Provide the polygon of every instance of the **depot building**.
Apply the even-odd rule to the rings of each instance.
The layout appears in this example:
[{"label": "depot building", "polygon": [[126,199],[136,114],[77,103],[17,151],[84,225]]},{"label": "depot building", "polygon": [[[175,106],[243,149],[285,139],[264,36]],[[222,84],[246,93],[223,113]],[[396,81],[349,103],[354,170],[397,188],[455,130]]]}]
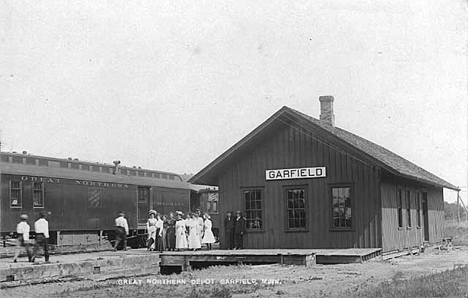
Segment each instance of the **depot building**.
[{"label": "depot building", "polygon": [[[442,241],[444,234],[444,209],[443,188],[458,190],[455,186],[434,175],[396,154],[370,141],[335,126],[333,107],[334,100],[333,96],[321,96],[319,100],[321,108],[320,120],[288,107],[283,107],[259,126],[189,180],[196,184],[215,185],[219,187],[219,211],[223,216],[229,211],[241,210],[246,218],[247,230],[244,239],[244,247],[253,249],[294,248],[382,248],[385,253]],[[224,227],[221,223],[221,246],[224,247]]]}]

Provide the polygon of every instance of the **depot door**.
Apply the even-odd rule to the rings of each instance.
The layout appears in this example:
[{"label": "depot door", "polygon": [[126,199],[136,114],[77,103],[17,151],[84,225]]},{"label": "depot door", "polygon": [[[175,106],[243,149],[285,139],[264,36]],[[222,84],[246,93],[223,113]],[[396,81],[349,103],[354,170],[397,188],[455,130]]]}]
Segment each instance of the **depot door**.
[{"label": "depot door", "polygon": [[148,218],[149,208],[149,197],[150,191],[149,187],[138,187],[138,223],[144,223],[146,222]]}]

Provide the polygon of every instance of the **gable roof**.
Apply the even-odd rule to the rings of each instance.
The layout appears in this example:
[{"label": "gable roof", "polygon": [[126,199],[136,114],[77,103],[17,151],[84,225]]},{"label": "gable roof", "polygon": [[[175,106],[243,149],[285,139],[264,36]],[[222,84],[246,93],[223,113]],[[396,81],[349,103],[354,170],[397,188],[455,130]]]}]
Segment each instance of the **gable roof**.
[{"label": "gable roof", "polygon": [[264,131],[275,124],[283,116],[292,116],[287,118],[294,121],[303,121],[310,125],[320,129],[326,133],[332,135],[350,145],[369,158],[375,163],[392,173],[398,176],[423,182],[435,186],[458,190],[457,187],[385,148],[345,130],[340,128],[328,125],[317,119],[285,106],[268,119],[249,134],[221,155],[189,180],[190,183],[207,184],[213,184],[218,174],[230,159],[235,157],[242,149],[261,136]]}]

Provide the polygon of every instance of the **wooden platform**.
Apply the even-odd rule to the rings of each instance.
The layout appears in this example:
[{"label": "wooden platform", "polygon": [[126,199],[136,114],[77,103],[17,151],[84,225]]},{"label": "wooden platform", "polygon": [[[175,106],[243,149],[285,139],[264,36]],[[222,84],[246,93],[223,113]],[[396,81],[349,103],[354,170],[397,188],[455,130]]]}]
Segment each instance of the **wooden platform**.
[{"label": "wooden platform", "polygon": [[188,270],[193,266],[198,265],[210,265],[243,264],[271,264],[276,263],[281,264],[311,266],[315,264],[337,264],[363,262],[380,255],[381,249],[378,248],[374,249],[263,249],[253,250],[249,249],[241,250],[210,250],[171,252],[164,252],[160,254],[160,268],[180,266],[183,271]]}]

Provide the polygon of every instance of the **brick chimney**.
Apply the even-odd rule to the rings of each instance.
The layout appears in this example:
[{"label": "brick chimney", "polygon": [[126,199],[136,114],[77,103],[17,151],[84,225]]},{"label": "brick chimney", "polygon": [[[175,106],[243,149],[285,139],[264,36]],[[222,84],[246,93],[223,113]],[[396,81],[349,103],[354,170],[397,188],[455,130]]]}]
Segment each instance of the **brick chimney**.
[{"label": "brick chimney", "polygon": [[324,123],[333,127],[335,126],[335,117],[333,111],[333,104],[334,98],[335,97],[327,95],[329,96],[320,96],[319,99],[321,105],[321,109],[320,120]]}]

